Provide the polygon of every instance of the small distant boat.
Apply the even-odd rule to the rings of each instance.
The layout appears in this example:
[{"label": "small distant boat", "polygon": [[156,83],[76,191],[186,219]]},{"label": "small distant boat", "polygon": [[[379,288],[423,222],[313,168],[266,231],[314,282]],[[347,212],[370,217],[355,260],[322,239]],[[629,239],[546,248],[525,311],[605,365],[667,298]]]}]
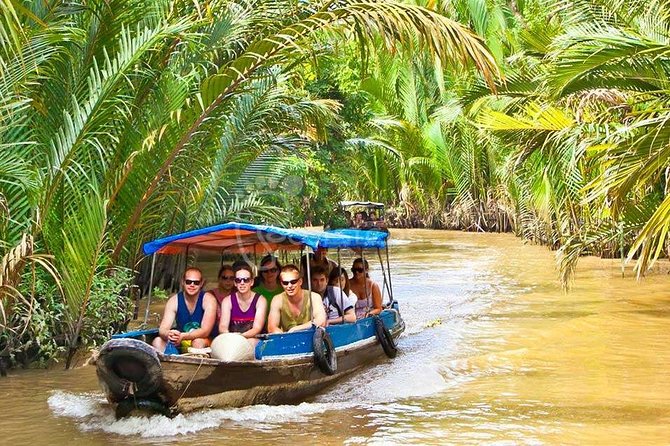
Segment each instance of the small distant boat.
[{"label": "small distant boat", "polygon": [[[388,229],[386,224],[384,212],[385,207],[384,203],[368,201],[341,201],[339,204],[344,220],[343,226],[352,229],[381,231],[388,233]],[[348,219],[345,215],[348,211],[351,214]]]},{"label": "small distant boat", "polygon": [[[238,407],[254,404],[282,404],[299,402],[348,375],[383,357],[395,357],[397,351],[396,340],[406,328],[392,293],[387,255],[386,269],[383,265],[384,289],[388,291],[389,301],[380,314],[351,323],[288,333],[260,335],[252,361],[224,361],[207,357],[163,354],[151,347],[151,342],[158,333],[158,329],[144,330],[115,335],[103,345],[95,362],[100,384],[109,402],[115,404],[117,417],[122,417],[137,409],[171,415],[211,407]],[[279,250],[296,250],[325,248],[334,249],[354,248],[376,250],[381,261],[381,249],[387,249],[386,241],[388,234],[383,232],[350,230],[314,232],[240,223],[227,223],[158,239],[144,245],[145,254],[161,254],[176,254],[197,250],[240,253],[264,253]]]}]

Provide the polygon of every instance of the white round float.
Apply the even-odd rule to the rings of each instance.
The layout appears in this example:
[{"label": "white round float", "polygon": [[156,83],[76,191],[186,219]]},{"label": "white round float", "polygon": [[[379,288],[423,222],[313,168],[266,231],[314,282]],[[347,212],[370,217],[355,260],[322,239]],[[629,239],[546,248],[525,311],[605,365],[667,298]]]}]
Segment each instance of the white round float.
[{"label": "white round float", "polygon": [[254,350],[250,342],[245,337],[238,333],[222,333],[215,338],[211,344],[211,358],[227,361],[242,361],[254,359]]}]

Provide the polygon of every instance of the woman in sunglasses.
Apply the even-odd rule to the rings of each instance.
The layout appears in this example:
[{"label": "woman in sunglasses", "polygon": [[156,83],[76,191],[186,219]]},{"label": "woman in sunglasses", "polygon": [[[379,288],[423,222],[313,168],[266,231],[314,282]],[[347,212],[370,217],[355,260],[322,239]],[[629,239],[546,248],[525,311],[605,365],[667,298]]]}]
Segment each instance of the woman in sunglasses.
[{"label": "woman in sunglasses", "polygon": [[232,266],[228,265],[223,265],[220,269],[218,275],[218,283],[217,287],[211,290],[212,293],[220,305],[224,298],[228,296],[235,290],[235,286],[234,282],[235,274]]},{"label": "woman in sunglasses", "polygon": [[267,300],[268,311],[273,297],[278,294],[282,293],[284,291],[279,281],[279,275],[281,266],[277,258],[269,254],[261,259],[260,264],[258,281],[258,285],[252,289],[253,291],[262,295]]},{"label": "woman in sunglasses", "polygon": [[382,303],[381,292],[378,284],[368,277],[368,273],[369,265],[367,261],[361,258],[358,258],[353,261],[352,270],[353,275],[349,283],[351,289],[358,297],[355,307],[355,311],[357,319],[367,317],[372,315],[379,314],[382,310]]},{"label": "woman in sunglasses", "polygon": [[235,276],[234,280],[237,291],[234,291],[228,298],[224,299],[221,305],[221,317],[219,325],[219,333],[226,333],[230,332],[239,333],[250,341],[254,347],[257,342],[256,335],[261,333],[265,322],[266,310],[267,304],[260,294],[252,292],[251,288],[253,284],[253,274],[250,265],[240,265],[235,268]]}]

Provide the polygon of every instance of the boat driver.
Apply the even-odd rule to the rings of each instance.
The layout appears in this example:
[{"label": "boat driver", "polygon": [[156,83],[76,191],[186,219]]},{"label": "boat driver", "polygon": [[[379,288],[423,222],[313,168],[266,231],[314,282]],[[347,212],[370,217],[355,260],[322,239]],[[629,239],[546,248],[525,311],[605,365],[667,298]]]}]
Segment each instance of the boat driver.
[{"label": "boat driver", "polygon": [[301,288],[303,280],[299,269],[295,265],[289,264],[281,268],[280,283],[285,291],[273,297],[268,320],[268,333],[278,333],[309,329],[313,325],[325,327],[326,323],[326,316],[320,295]]},{"label": "boat driver", "polygon": [[[202,290],[204,283],[201,270],[189,266],[184,273],[182,281],[182,291],[171,296],[166,303],[164,314],[159,329],[159,336],[155,338],[152,344],[159,352],[164,352],[168,342],[177,347],[182,347],[182,352],[190,346],[197,348],[209,347],[210,343],[209,336],[214,326],[217,312],[217,301],[213,294]],[[172,327],[176,321],[176,327]]]},{"label": "boat driver", "polygon": [[328,276],[325,269],[320,266],[315,266],[311,274],[311,282],[312,290],[321,296],[327,317],[327,325],[340,324],[346,322],[352,323],[356,321],[356,317],[354,307],[357,301],[350,298],[339,286],[328,286]]},{"label": "boat driver", "polygon": [[[337,268],[337,263],[327,257],[328,249],[319,246],[314,253],[304,254],[301,259],[300,264],[303,276],[307,274],[307,260],[309,257],[310,267],[310,271],[319,266],[323,268],[326,272],[327,277],[333,269]],[[307,288],[307,283],[303,284],[305,289]]]}]

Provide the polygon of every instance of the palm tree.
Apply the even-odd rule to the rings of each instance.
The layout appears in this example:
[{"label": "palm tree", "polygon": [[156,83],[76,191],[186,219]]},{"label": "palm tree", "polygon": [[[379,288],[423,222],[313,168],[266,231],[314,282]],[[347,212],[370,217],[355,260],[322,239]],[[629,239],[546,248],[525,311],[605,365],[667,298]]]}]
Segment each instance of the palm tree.
[{"label": "palm tree", "polygon": [[425,8],[386,1],[333,1],[296,3],[292,1],[213,1],[204,5],[187,1],[97,0],[80,4],[60,1],[48,4],[2,0],[0,43],[0,141],[4,142],[0,164],[0,214],[4,219],[0,231],[7,248],[19,242],[22,233],[33,234],[42,251],[53,255],[62,278],[70,329],[69,344],[76,347],[95,275],[114,264],[136,265],[142,242],[166,230],[175,230],[220,219],[231,212],[245,212],[249,218],[282,218],[281,213],[253,197],[236,197],[230,193],[238,182],[255,175],[246,168],[264,156],[305,150],[305,127],[317,127],[333,117],[334,106],[299,94],[290,96],[284,85],[294,63],[308,55],[312,40],[356,36],[363,47],[375,35],[388,46],[421,44],[439,58],[473,64],[490,83],[497,74],[495,63],[478,37],[459,24]]},{"label": "palm tree", "polygon": [[520,100],[508,100],[506,108],[490,108],[481,118],[482,127],[505,136],[519,165],[529,166],[533,164],[543,170],[530,196],[545,195],[544,205],[535,210],[547,209],[546,222],[552,245],[561,246],[560,259],[564,281],[568,280],[580,255],[594,252],[608,255],[626,249],[628,259],[638,258],[636,268],[639,276],[666,250],[670,220],[667,180],[669,160],[667,129],[668,83],[667,60],[669,37],[665,19],[670,11],[664,2],[643,3],[634,1],[612,3],[578,2],[568,11],[556,10],[560,25],[550,35],[539,32],[534,41],[548,42],[539,70],[525,73],[529,86],[535,85],[533,93]]}]

